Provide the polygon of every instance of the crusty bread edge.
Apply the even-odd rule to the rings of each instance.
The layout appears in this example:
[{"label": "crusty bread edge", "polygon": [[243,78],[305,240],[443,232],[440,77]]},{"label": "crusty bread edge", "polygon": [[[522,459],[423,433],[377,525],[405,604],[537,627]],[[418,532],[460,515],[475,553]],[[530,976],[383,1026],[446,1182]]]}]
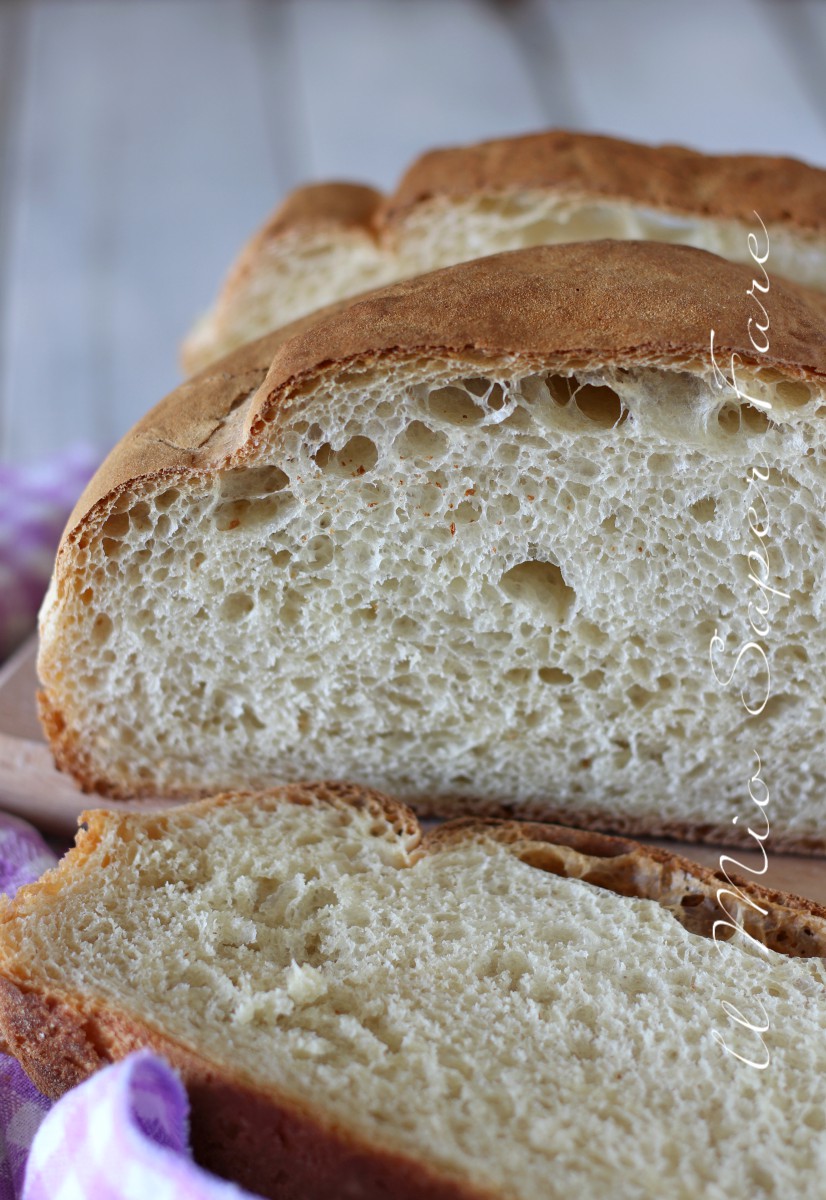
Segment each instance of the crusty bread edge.
[{"label": "crusty bread edge", "polygon": [[[621,836],[543,821],[474,816],[454,819],[426,832],[413,857],[421,857],[465,839],[492,839],[508,846],[531,866],[570,878],[578,878],[621,895],[649,899],[669,908],[687,929],[710,937],[712,920],[734,916],[754,939],[784,955],[826,958],[826,905],[755,882],[736,869],[736,849],[727,862],[727,872],[701,865],[673,851],[642,844]],[[721,888],[727,895],[723,906],[717,896]],[[727,891],[733,883],[740,895]]]},{"label": "crusty bread edge", "polygon": [[826,211],[823,200],[826,172],[792,157],[749,154],[710,154],[674,144],[651,145],[597,134],[550,130],[427,152],[411,164],[393,194],[387,197],[376,219],[387,224],[403,221],[410,210],[433,199],[451,199],[535,190],[541,190],[586,201],[610,199],[700,218],[740,220],[752,225],[755,208],[767,224],[780,223],[799,232],[826,230]]}]

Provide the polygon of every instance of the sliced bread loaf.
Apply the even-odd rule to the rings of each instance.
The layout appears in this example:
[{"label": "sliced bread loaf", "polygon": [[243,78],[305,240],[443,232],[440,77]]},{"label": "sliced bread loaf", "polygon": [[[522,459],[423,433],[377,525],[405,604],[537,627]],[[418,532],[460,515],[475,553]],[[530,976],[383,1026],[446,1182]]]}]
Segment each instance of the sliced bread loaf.
[{"label": "sliced bread loaf", "polygon": [[[58,760],[86,786],[112,794],[187,796],[324,775],[391,790],[428,812],[537,816],[617,830],[748,840],[749,781],[760,753],[775,846],[824,849],[826,609],[826,343],[822,313],[800,293],[771,285],[771,352],[758,357],[748,340],[750,271],[690,248],[618,241],[516,251],[401,283],[248,348],[170,396],[123,441],[91,483],[68,525],[41,620],[42,714]],[[722,369],[739,353],[741,395],[716,384],[708,346],[712,327]],[[768,613],[763,638],[751,630],[758,608]],[[765,655],[739,649],[758,639]],[[768,523],[761,542],[749,523]]]},{"label": "sliced bread loaf", "polygon": [[88,813],[75,850],[56,869],[0,908],[0,1032],[41,1089],[53,1096],[136,1047],[151,1046],[179,1068],[191,1094],[193,1147],[203,1164],[277,1200],[328,1200],[329,1196],[442,1200],[466,1197],[722,1200],[730,1196],[813,1200],[822,1195],[826,1134],[826,1004],[822,956],[826,951],[826,912],[804,901],[748,887],[716,897],[720,882],[710,872],[655,849],[560,828],[507,822],[460,822],[420,837],[413,815],[380,796],[341,786],[325,785],[207,801],[159,814]]},{"label": "sliced bread loaf", "polygon": [[600,136],[555,131],[428,153],[413,164],[392,196],[354,184],[321,184],[297,189],[243,249],[213,306],[186,339],[182,362],[190,374],[239,346],[325,304],[392,281],[495,252],[541,244],[609,238],[637,238],[698,246],[739,262],[749,262],[748,232],[760,232],[760,219],[770,230],[773,273],[826,291],[826,172],[791,159],[748,155],[706,155],[677,146],[653,147]]}]

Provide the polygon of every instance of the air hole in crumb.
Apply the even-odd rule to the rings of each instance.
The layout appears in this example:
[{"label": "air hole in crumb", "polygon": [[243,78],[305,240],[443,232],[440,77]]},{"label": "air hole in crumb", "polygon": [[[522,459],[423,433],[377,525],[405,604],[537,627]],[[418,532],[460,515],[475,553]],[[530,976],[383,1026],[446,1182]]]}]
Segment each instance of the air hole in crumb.
[{"label": "air hole in crumb", "polygon": [[284,471],[274,465],[254,467],[239,467],[225,472],[220,478],[220,496],[225,500],[263,497],[282,490],[289,485],[289,478]]},{"label": "air hole in crumb", "polygon": [[220,606],[220,618],[230,621],[238,621],[249,615],[254,607],[254,600],[248,593],[236,592],[226,596]]},{"label": "air hole in crumb", "polygon": [[150,515],[150,509],[148,503],[142,501],[133,506],[128,515],[131,526],[139,532],[147,532],[151,530],[153,525]]},{"label": "air hole in crumb", "polygon": [[397,437],[394,447],[401,458],[425,459],[442,458],[447,451],[449,443],[445,434],[431,429],[423,422],[417,420],[410,423]]},{"label": "air hole in crumb", "polygon": [[795,708],[798,702],[794,696],[780,693],[770,696],[761,712],[755,715],[756,720],[766,721],[779,716]]},{"label": "air hole in crumb", "polygon": [[771,423],[765,411],[754,405],[747,403],[743,403],[740,408],[741,422],[751,431],[757,433],[766,433],[771,426]]},{"label": "air hole in crumb", "polygon": [[461,381],[461,386],[475,397],[484,398],[487,394],[491,387],[491,382],[483,377],[467,377]]},{"label": "air hole in crumb", "polygon": [[476,505],[468,501],[463,501],[457,507],[452,515],[455,524],[469,524],[478,521],[480,514],[479,510]]},{"label": "air hole in crumb", "polygon": [[796,409],[804,406],[811,400],[811,393],[808,386],[801,382],[784,381],[777,384],[776,395],[786,407]]},{"label": "air hole in crumb", "polygon": [[736,434],[740,428],[740,410],[739,405],[731,404],[725,404],[718,413],[717,418],[718,425],[722,431],[728,434]]},{"label": "air hole in crumb", "polygon": [[155,504],[158,509],[165,511],[171,507],[180,497],[180,492],[174,488],[169,488],[155,497]]},{"label": "air hole in crumb", "polygon": [[339,450],[334,450],[328,441],[322,444],[314,456],[314,460],[320,471],[342,478],[352,477],[364,475],[374,468],[379,454],[375,445],[368,437],[354,436]]},{"label": "air hole in crumb", "polygon": [[576,390],[573,397],[577,408],[583,415],[595,424],[605,428],[613,428],[619,426],[627,419],[628,413],[618,395],[610,387],[585,384]]},{"label": "air hole in crumb", "polygon": [[570,403],[572,392],[571,379],[563,376],[548,376],[546,380],[546,385],[552,402],[559,407],[565,407]]},{"label": "air hole in crumb", "polygon": [[493,383],[485,397],[488,408],[494,411],[499,411],[505,406],[506,400],[504,389],[500,383]]},{"label": "air hole in crumb", "polygon": [[547,684],[554,685],[561,685],[571,683],[574,679],[569,673],[559,668],[551,667],[544,667],[539,669],[538,674],[541,681]]},{"label": "air hole in crumb", "polygon": [[688,510],[695,519],[700,523],[706,523],[712,520],[716,512],[716,501],[714,497],[709,496],[696,501],[690,505]]},{"label": "air hole in crumb", "polygon": [[328,535],[318,535],[310,540],[307,544],[306,551],[307,556],[306,561],[308,566],[314,568],[324,567],[332,561],[334,554],[334,543]]},{"label": "air hole in crumb", "polygon": [[608,634],[593,622],[583,620],[579,623],[578,630],[578,637],[581,642],[586,645],[597,648],[603,646],[608,639]]},{"label": "air hole in crumb", "polygon": [[277,493],[258,499],[235,499],[217,505],[214,512],[217,527],[220,532],[247,531],[282,522],[294,507],[296,502],[292,493]]},{"label": "air hole in crumb", "polygon": [[532,417],[524,407],[517,405],[509,415],[502,421],[498,427],[501,430],[511,430],[519,432],[526,432],[534,428],[534,421]]},{"label": "air hole in crumb", "polygon": [[556,622],[562,622],[575,601],[575,592],[567,584],[558,565],[547,561],[529,560],[515,566],[504,573],[500,580],[501,589],[511,598],[541,613],[544,618]]},{"label": "air hole in crumb", "polygon": [[98,613],[95,618],[92,627],[92,639],[97,645],[101,645],[105,643],[111,635],[113,628],[112,622],[108,615],[104,613]]},{"label": "air hole in crumb", "polygon": [[248,732],[253,732],[265,730],[265,723],[259,718],[255,712],[249,705],[245,703],[242,708],[241,723]]},{"label": "air hole in crumb", "polygon": [[428,398],[428,407],[431,414],[436,418],[447,423],[458,425],[475,423],[483,420],[484,412],[468,393],[459,387],[447,386],[433,391]]},{"label": "air hole in crumb", "polygon": [[654,698],[654,693],[636,684],[628,689],[627,693],[628,699],[635,708],[640,709],[644,707],[650,700]]},{"label": "air hole in crumb", "polygon": [[123,512],[114,514],[108,518],[102,527],[101,533],[105,537],[116,539],[120,539],[126,535],[130,526],[129,513]]}]

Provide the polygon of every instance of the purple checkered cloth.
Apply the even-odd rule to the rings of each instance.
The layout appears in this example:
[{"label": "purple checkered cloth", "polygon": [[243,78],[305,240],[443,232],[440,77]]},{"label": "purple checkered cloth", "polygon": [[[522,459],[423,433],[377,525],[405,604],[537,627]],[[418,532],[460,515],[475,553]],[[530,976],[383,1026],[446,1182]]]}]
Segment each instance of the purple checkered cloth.
[{"label": "purple checkered cloth", "polygon": [[97,464],[99,455],[85,444],[76,444],[57,455],[28,466],[0,464],[0,662],[34,629],[37,610],[47,586],[58,541],[68,515]]},{"label": "purple checkered cloth", "polygon": [[[149,1051],[142,1051],[102,1070],[52,1104],[35,1089],[15,1059],[0,1054],[0,1200],[255,1200],[249,1193],[204,1171],[193,1162],[188,1147],[188,1102],[184,1086],[169,1065]],[[11,894],[21,885],[32,880],[57,861],[36,832],[24,822],[0,813],[0,888]]]}]

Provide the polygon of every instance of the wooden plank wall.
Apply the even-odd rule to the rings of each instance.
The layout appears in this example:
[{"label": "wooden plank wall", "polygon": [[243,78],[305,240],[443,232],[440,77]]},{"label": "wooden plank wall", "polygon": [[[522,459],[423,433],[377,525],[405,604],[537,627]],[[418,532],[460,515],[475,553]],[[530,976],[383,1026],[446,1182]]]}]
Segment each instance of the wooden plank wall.
[{"label": "wooden plank wall", "polygon": [[826,0],[422,0],[0,0],[0,459],[26,462],[82,438],[104,451],[141,413],[177,382],[176,345],[192,319],[207,303],[238,246],[288,188],[303,179],[343,176],[391,186],[410,157],[430,146],[558,125],[656,140],[683,141],[706,149],[787,152],[826,166]]}]

